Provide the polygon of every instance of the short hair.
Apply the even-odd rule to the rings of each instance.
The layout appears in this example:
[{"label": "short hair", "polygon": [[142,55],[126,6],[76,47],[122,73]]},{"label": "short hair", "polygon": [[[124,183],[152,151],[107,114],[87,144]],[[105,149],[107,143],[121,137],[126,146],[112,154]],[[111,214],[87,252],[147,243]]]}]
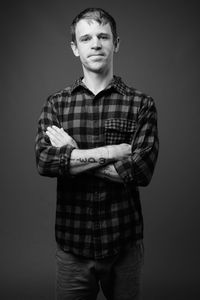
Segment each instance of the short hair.
[{"label": "short hair", "polygon": [[113,37],[113,43],[116,44],[118,36],[117,33],[116,23],[114,19],[109,13],[104,10],[100,8],[88,8],[84,10],[77,15],[72,22],[70,29],[71,33],[71,41],[75,43],[76,43],[76,34],[75,32],[77,23],[81,20],[84,19],[90,20],[94,20],[100,24],[104,25],[108,23],[110,24],[111,29]]}]

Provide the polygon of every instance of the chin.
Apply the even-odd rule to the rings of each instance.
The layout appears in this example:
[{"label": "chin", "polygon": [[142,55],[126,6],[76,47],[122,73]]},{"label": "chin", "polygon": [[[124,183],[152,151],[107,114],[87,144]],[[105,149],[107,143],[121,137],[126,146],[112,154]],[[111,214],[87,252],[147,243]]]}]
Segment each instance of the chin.
[{"label": "chin", "polygon": [[106,71],[107,70],[107,66],[106,65],[103,65],[99,66],[91,66],[90,65],[89,70],[97,73],[102,73]]},{"label": "chin", "polygon": [[89,70],[92,71],[94,73],[98,74],[102,74],[106,72],[106,69],[104,68],[100,68],[102,69],[93,69]]}]

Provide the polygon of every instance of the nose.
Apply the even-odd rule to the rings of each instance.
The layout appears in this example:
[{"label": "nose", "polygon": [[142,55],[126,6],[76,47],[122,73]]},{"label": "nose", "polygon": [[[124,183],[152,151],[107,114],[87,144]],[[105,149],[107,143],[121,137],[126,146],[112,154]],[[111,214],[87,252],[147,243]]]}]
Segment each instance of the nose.
[{"label": "nose", "polygon": [[99,38],[98,37],[94,37],[92,41],[92,47],[91,45],[92,49],[96,49],[94,50],[98,49],[101,49],[101,43]]}]

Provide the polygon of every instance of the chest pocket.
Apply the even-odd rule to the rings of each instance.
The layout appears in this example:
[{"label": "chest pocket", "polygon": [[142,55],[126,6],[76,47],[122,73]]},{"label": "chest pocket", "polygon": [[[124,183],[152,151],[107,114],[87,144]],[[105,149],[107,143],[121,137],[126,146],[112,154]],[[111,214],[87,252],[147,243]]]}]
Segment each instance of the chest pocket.
[{"label": "chest pocket", "polygon": [[112,118],[114,119],[109,119],[105,121],[105,144],[108,145],[115,144],[126,143],[131,144],[136,127],[135,121],[131,120],[123,119],[118,119]]}]

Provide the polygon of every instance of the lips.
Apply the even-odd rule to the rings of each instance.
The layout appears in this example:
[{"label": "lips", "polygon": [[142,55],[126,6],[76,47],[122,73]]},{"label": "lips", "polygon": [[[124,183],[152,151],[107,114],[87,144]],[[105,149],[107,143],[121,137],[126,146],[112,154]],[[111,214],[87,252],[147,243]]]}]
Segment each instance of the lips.
[{"label": "lips", "polygon": [[105,55],[101,53],[97,54],[92,54],[88,56],[90,57],[101,57]]}]

